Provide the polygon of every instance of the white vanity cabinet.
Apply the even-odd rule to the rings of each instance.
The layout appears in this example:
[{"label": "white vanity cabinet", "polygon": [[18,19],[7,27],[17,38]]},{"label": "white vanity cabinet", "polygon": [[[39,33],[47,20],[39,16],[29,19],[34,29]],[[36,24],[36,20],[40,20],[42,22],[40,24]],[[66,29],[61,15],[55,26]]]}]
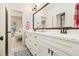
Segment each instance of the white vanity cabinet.
[{"label": "white vanity cabinet", "polygon": [[33,33],[31,32],[27,32],[26,30],[26,34],[25,43],[28,48],[34,56],[73,56],[71,55],[75,56],[73,55],[79,55],[79,51],[78,53],[79,47],[79,40],[66,38],[55,36],[51,35],[53,36],[49,36],[34,32]]}]

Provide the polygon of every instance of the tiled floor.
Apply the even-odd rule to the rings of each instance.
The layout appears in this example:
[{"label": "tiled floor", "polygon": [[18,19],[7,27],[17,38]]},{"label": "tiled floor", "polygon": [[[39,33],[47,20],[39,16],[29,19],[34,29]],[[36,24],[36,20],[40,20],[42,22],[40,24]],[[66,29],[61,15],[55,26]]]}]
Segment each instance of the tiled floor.
[{"label": "tiled floor", "polygon": [[[14,38],[12,38],[11,40],[9,40],[9,56],[14,56],[14,53],[16,56],[26,56],[24,54],[28,53],[28,52],[30,53],[29,50],[27,50],[27,48],[23,45],[22,41],[19,41]],[[29,54],[29,56],[32,54]],[[26,51],[26,53],[24,51]],[[27,51],[28,51],[28,52]],[[23,52],[24,52],[24,53]]]},{"label": "tiled floor", "polygon": [[22,50],[15,52],[14,51],[14,56],[32,56],[31,51],[30,53],[28,49],[24,49],[26,50]]}]

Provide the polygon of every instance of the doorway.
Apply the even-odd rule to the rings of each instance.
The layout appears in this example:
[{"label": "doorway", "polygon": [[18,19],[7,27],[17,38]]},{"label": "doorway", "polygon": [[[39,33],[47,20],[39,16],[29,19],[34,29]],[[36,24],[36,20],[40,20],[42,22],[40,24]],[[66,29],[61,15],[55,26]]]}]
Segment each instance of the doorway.
[{"label": "doorway", "polygon": [[9,11],[8,12],[9,15],[8,16],[9,20],[8,18],[8,33],[9,31],[8,36],[8,46],[9,44],[8,49],[8,55],[11,56],[9,55],[14,56],[15,53],[19,50],[24,48],[22,41],[22,12],[20,11],[15,10],[11,10]]}]

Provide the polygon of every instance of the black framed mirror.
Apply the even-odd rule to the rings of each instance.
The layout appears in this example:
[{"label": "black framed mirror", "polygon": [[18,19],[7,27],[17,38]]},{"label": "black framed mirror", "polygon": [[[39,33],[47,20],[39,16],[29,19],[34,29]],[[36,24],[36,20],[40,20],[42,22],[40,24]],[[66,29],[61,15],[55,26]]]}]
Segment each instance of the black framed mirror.
[{"label": "black framed mirror", "polygon": [[73,5],[77,3],[47,3],[43,6],[33,14],[33,27],[34,31],[39,30],[45,29],[48,30],[54,30],[52,29],[60,30],[61,33],[67,33],[67,30],[77,29],[78,31],[79,27],[74,27],[74,20],[75,8],[73,8]]}]

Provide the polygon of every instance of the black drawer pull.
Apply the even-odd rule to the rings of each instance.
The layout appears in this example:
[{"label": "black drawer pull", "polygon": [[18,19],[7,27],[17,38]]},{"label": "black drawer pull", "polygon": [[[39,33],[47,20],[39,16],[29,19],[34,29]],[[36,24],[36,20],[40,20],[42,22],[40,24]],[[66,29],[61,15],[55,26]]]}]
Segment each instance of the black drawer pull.
[{"label": "black drawer pull", "polygon": [[51,55],[53,55],[53,53],[55,52],[51,51]]},{"label": "black drawer pull", "polygon": [[48,49],[48,53],[50,53],[50,51],[52,50]]}]

